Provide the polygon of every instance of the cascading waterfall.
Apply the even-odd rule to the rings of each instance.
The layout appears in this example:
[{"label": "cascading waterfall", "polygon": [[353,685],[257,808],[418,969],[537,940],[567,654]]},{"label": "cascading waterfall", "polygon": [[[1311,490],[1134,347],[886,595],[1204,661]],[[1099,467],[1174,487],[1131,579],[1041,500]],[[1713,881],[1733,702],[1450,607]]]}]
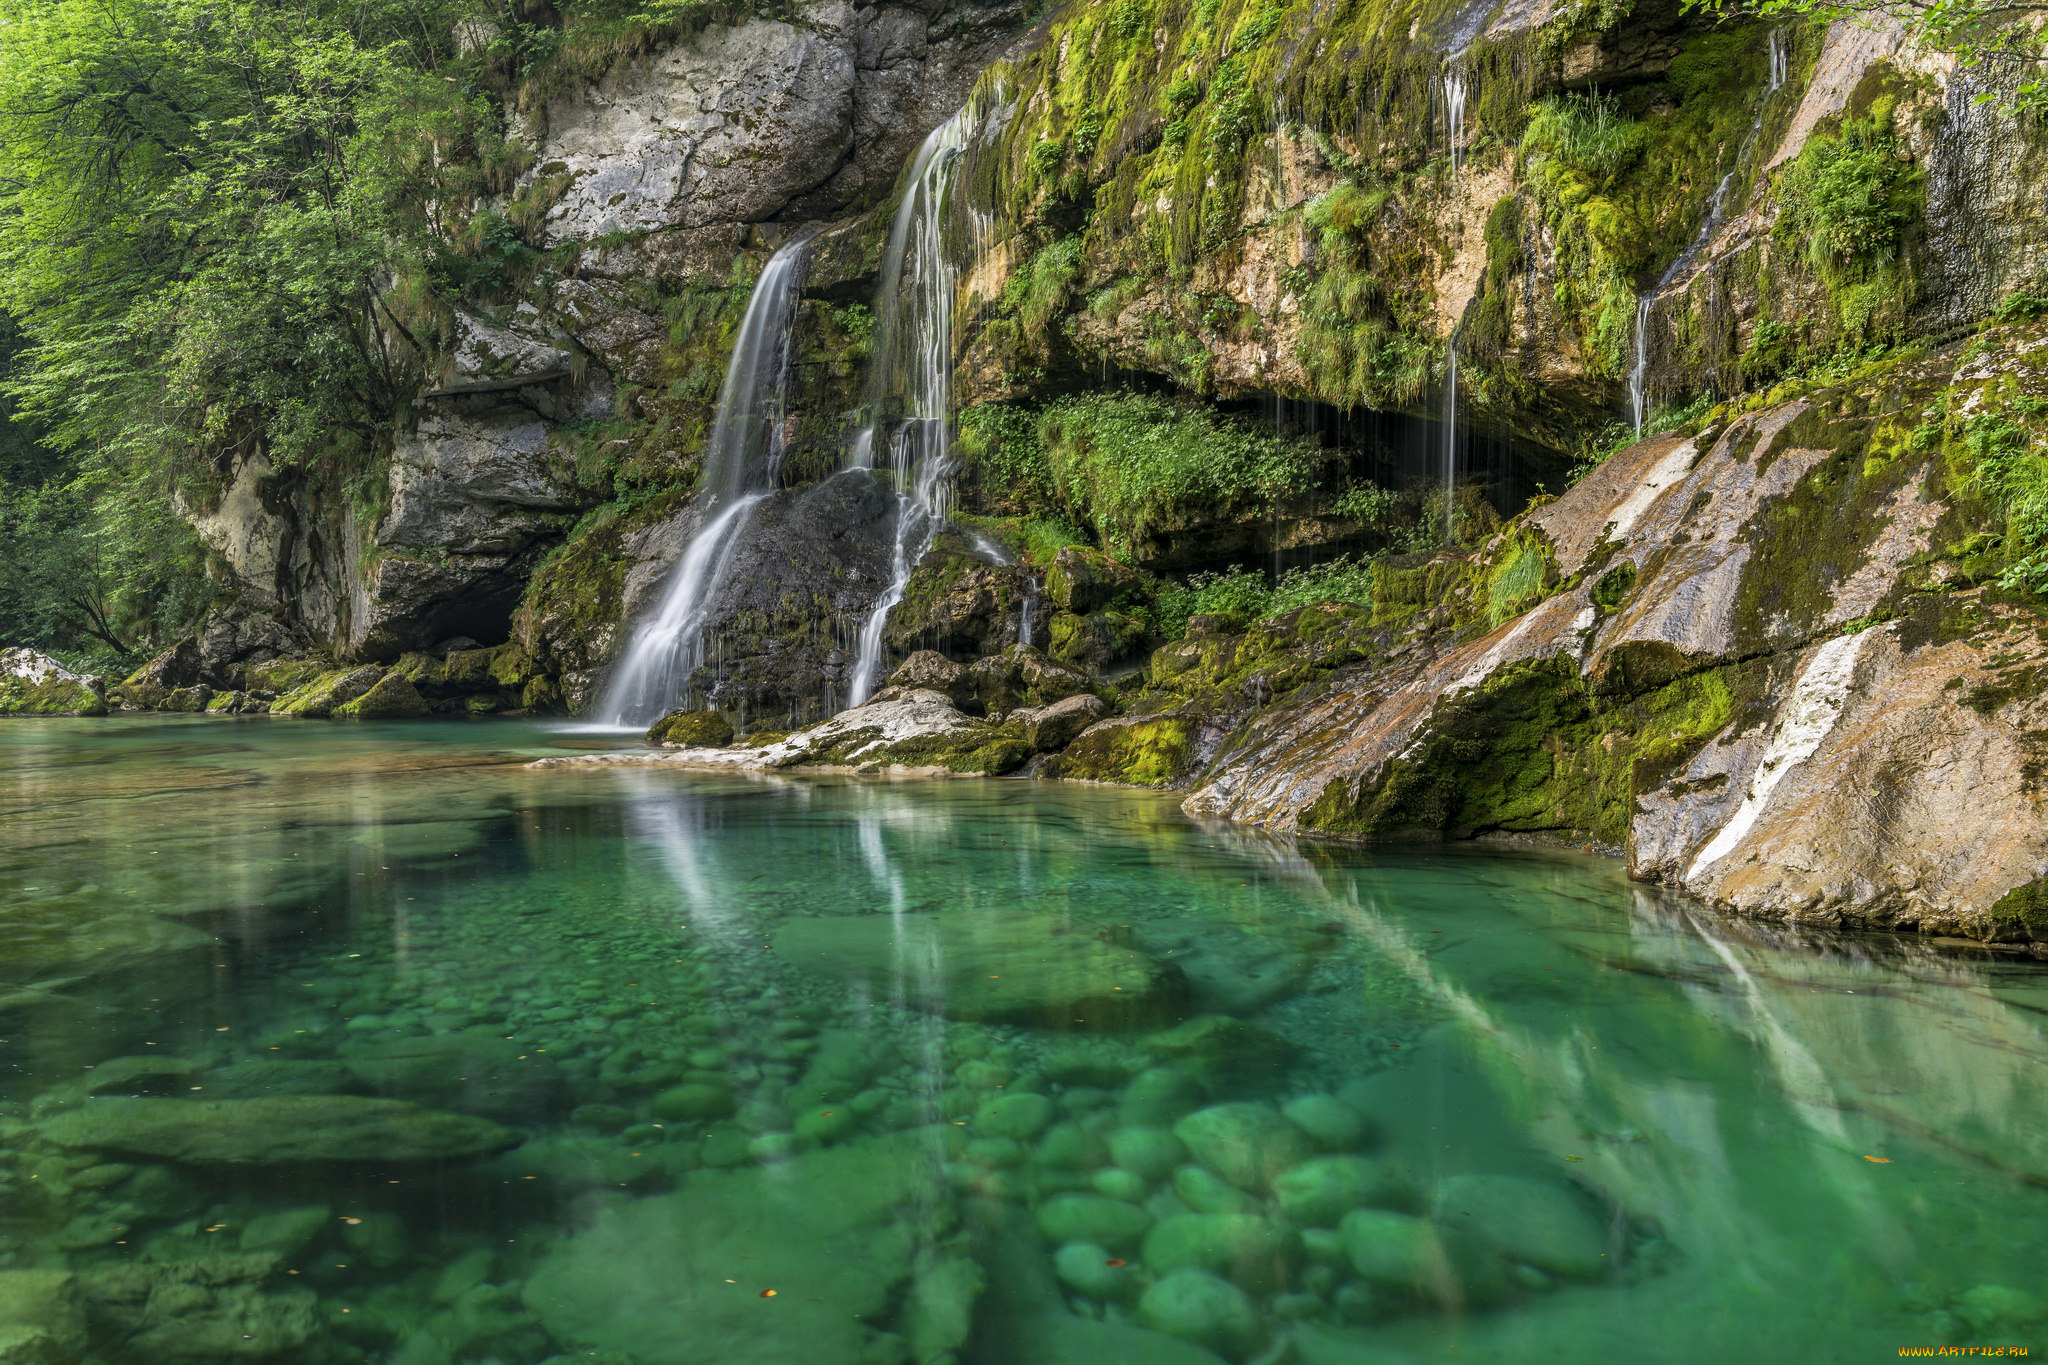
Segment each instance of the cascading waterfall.
[{"label": "cascading waterfall", "polygon": [[734,549],[758,505],[775,488],[786,443],[792,334],[808,256],[809,236],[785,244],[767,261],[751,295],[724,379],[706,452],[702,489],[696,502],[700,524],[671,575],[657,610],[638,625],[626,652],[615,669],[597,713],[607,725],[642,728],[677,707],[688,695],[692,677],[704,661],[703,633],[710,606],[726,576]]},{"label": "cascading waterfall", "polygon": [[[1456,323],[1455,319],[1446,337],[1445,444],[1444,461],[1445,545],[1454,544],[1455,498],[1458,414],[1457,385],[1458,365]],[[1467,96],[1466,74],[1457,64],[1463,54],[1462,48],[1448,59],[1441,80],[1449,139],[1452,193],[1455,200],[1458,191],[1462,160],[1462,128]]]},{"label": "cascading waterfall", "polygon": [[[902,601],[912,572],[944,521],[949,480],[953,470],[950,436],[951,319],[956,271],[947,236],[955,168],[977,121],[971,110],[965,108],[927,137],[913,161],[889,236],[877,305],[876,357],[869,378],[870,425],[856,441],[849,464],[869,468],[885,440],[899,500],[890,584],[877,600],[861,632],[849,694],[849,706],[860,706],[876,689],[882,669],[884,632],[889,612]],[[889,423],[883,415],[891,402],[901,402],[901,419]]]},{"label": "cascading waterfall", "polygon": [[1724,219],[1727,197],[1764,123],[1767,97],[1783,87],[1789,71],[1789,47],[1780,30],[1773,30],[1769,36],[1770,78],[1730,170],[1718,182],[1702,224],[1682,252],[1664,270],[1653,287],[1639,297],[1634,336],[1634,356],[1627,382],[1635,434],[1640,438],[1647,416],[1647,348],[1649,328],[1657,298],[1688,271],[1716,234]]}]

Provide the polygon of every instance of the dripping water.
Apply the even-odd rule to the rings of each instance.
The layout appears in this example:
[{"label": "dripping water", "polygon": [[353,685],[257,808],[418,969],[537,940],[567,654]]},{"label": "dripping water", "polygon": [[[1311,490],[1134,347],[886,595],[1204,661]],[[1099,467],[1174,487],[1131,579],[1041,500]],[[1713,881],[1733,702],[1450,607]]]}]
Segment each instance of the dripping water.
[{"label": "dripping water", "polygon": [[[1445,436],[1444,467],[1445,545],[1454,545],[1454,517],[1458,432],[1457,379],[1458,375],[1457,320],[1453,319],[1446,338]],[[1462,130],[1468,90],[1466,75],[1458,63],[1463,53],[1462,47],[1447,60],[1441,79],[1441,87],[1448,131],[1453,205],[1456,210],[1462,164]]]},{"label": "dripping water", "polygon": [[610,726],[642,728],[688,700],[692,676],[705,661],[703,633],[711,605],[725,579],[733,553],[758,504],[775,488],[787,439],[791,341],[810,243],[808,235],[783,246],[768,260],[753,290],[722,385],[695,509],[700,523],[671,575],[657,609],[637,626],[626,652],[615,669],[597,713]]},{"label": "dripping water", "polygon": [[1634,433],[1640,438],[1647,416],[1647,350],[1649,327],[1657,299],[1668,288],[1685,276],[1723,224],[1728,195],[1762,128],[1767,111],[1767,97],[1783,87],[1789,71],[1789,45],[1780,29],[1769,33],[1769,79],[1730,170],[1720,179],[1709,201],[1707,213],[1698,230],[1678,256],[1667,266],[1651,289],[1639,296],[1635,327],[1633,363],[1627,380]]},{"label": "dripping water", "polygon": [[[946,232],[955,167],[976,121],[969,110],[965,108],[926,138],[909,169],[906,187],[891,227],[877,304],[877,352],[869,378],[869,425],[854,447],[850,464],[870,468],[885,433],[898,504],[889,585],[875,603],[861,632],[849,693],[849,706],[859,706],[875,691],[882,669],[887,614],[902,601],[912,572],[944,521],[949,478],[953,471],[950,438],[951,319],[955,272]],[[884,414],[891,403],[901,403],[901,420],[887,424]]]}]

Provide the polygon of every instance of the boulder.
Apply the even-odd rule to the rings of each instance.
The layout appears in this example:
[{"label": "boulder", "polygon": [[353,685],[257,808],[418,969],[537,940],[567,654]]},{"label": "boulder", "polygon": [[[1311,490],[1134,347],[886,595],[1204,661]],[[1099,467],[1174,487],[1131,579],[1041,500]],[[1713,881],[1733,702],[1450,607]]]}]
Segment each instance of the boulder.
[{"label": "boulder", "polygon": [[1266,1079],[1290,1066],[1298,1051],[1292,1043],[1267,1028],[1224,1015],[1210,1014],[1190,1019],[1173,1029],[1145,1039],[1144,1048],[1159,1060],[1178,1064],[1186,1071],[1216,1082],[1254,1081]]},{"label": "boulder", "polygon": [[473,1156],[516,1147],[523,1134],[487,1120],[385,1099],[328,1095],[225,1100],[133,1098],[99,1098],[45,1120],[39,1128],[44,1139],[64,1148],[109,1151],[195,1164],[287,1164],[312,1161],[418,1161]]},{"label": "boulder", "polygon": [[1115,1251],[1134,1250],[1153,1225],[1153,1215],[1136,1205],[1098,1195],[1062,1194],[1046,1200],[1037,1208],[1036,1219],[1039,1229],[1050,1242],[1057,1244],[1080,1242],[1094,1244]]},{"label": "boulder", "polygon": [[1140,1303],[1140,1319],[1148,1326],[1217,1351],[1229,1357],[1242,1357],[1257,1349],[1266,1335],[1259,1309],[1241,1289],[1216,1276],[1197,1269],[1182,1269],[1162,1277],[1146,1290]]},{"label": "boulder", "polygon": [[648,729],[644,742],[655,746],[679,748],[719,748],[730,744],[734,736],[733,726],[717,710],[677,710],[671,712]]},{"label": "boulder", "polygon": [[1081,616],[1097,611],[1123,595],[1138,589],[1141,580],[1136,572],[1098,551],[1070,545],[1058,551],[1045,581],[1045,593],[1061,611]]},{"label": "boulder", "polygon": [[1299,1256],[1299,1239],[1283,1226],[1254,1213],[1200,1213],[1163,1219],[1144,1236],[1142,1256],[1146,1268],[1157,1277],[1191,1267],[1223,1276],[1248,1293],[1265,1295],[1285,1286],[1290,1264]]},{"label": "boulder", "polygon": [[1617,1267],[1625,1240],[1613,1234],[1586,1197],[1570,1186],[1535,1178],[1484,1174],[1455,1176],[1442,1183],[1433,1202],[1434,1219],[1442,1226],[1466,1232],[1510,1258],[1558,1275],[1575,1278],[1595,1278]]},{"label": "boulder", "polygon": [[157,654],[122,681],[115,690],[126,705],[139,709],[156,709],[169,694],[178,689],[195,686],[202,681],[202,661],[197,641],[187,637]]},{"label": "boulder", "polygon": [[1496,1298],[1504,1286],[1504,1269],[1495,1253],[1472,1238],[1411,1215],[1380,1209],[1356,1209],[1345,1216],[1339,1230],[1348,1259],[1359,1276],[1374,1286],[1434,1302],[1443,1307],[1464,1307]]},{"label": "boulder", "polygon": [[[1172,1017],[1180,997],[1180,982],[1172,967],[1108,941],[1095,927],[1060,915],[951,911],[942,913],[792,919],[776,931],[775,950],[784,961],[817,973],[865,981],[882,997],[901,990],[913,1004],[962,1020],[1023,1023],[1064,1030],[1121,1028]],[[928,976],[905,966],[924,963],[936,964]]]},{"label": "boulder", "polygon": [[94,1319],[124,1342],[126,1357],[169,1365],[214,1365],[223,1361],[275,1359],[305,1346],[322,1330],[314,1291],[296,1285],[266,1291],[261,1284],[279,1267],[277,1255],[228,1252],[175,1261],[137,1261],[106,1266],[81,1276],[78,1284]]},{"label": "boulder", "polygon": [[1283,1213],[1295,1223],[1335,1228],[1350,1210],[1364,1206],[1401,1209],[1412,1197],[1405,1178],[1387,1163],[1374,1158],[1350,1155],[1317,1157],[1276,1177],[1273,1188]]},{"label": "boulder", "polygon": [[1011,1344],[1013,1365],[1223,1365],[1223,1358],[1196,1343],[1126,1323],[1095,1320],[1063,1312],[1042,1314],[1022,1321]]},{"label": "boulder", "polygon": [[429,714],[429,706],[411,682],[396,670],[386,673],[362,695],[334,707],[332,714],[335,718],[362,719],[385,719],[420,718]]},{"label": "boulder", "polygon": [[1240,1188],[1262,1194],[1271,1188],[1278,1176],[1303,1162],[1312,1152],[1304,1136],[1270,1107],[1251,1103],[1226,1103],[1198,1111],[1177,1122],[1172,1130],[1200,1163]]},{"label": "boulder", "polygon": [[0,1270],[0,1360],[12,1365],[60,1365],[83,1358],[87,1342],[87,1324],[78,1302],[75,1278],[62,1268]]},{"label": "boulder", "polygon": [[63,715],[104,716],[108,710],[104,686],[99,679],[70,671],[50,657],[25,648],[0,650],[0,715]]},{"label": "boulder", "polygon": [[888,683],[891,687],[924,689],[944,694],[957,704],[973,697],[969,669],[933,650],[921,649],[913,652],[889,675]]},{"label": "boulder", "polygon": [[173,689],[159,702],[156,709],[167,712],[200,713],[205,712],[214,695],[213,689],[204,683],[192,686]]},{"label": "boulder", "polygon": [[341,1059],[354,1083],[383,1097],[516,1122],[557,1107],[563,1081],[559,1069],[548,1059],[526,1052],[513,1040],[464,1032],[375,1042],[351,1042]]},{"label": "boulder", "polygon": [[1038,752],[1050,752],[1063,748],[1096,721],[1107,715],[1110,707],[1099,697],[1091,693],[1081,693],[1041,707],[1023,709],[1012,713],[1008,720],[1023,724],[1026,741]]},{"label": "boulder", "polygon": [[930,1199],[937,1176],[937,1156],[916,1133],[814,1150],[770,1167],[698,1171],[676,1193],[600,1206],[589,1229],[558,1242],[526,1282],[523,1299],[557,1341],[580,1352],[625,1352],[642,1365],[783,1365],[792,1360],[857,1360],[869,1336],[911,1277],[921,1202]]},{"label": "boulder", "polygon": [[348,669],[331,670],[316,677],[276,701],[271,708],[275,714],[317,718],[331,717],[336,708],[369,692],[383,676],[385,670],[377,665],[371,664]]}]

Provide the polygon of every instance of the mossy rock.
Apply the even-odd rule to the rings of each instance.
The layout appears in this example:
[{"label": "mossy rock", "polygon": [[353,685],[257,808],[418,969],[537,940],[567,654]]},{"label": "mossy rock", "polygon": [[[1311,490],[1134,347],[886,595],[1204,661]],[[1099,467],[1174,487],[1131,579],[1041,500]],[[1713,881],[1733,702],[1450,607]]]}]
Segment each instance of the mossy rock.
[{"label": "mossy rock", "polygon": [[361,696],[335,707],[331,715],[337,718],[362,719],[392,719],[425,717],[429,712],[428,704],[412,683],[397,671],[389,671]]},{"label": "mossy rock", "polygon": [[486,670],[489,680],[497,686],[512,689],[521,688],[541,675],[527,651],[516,642],[508,642],[490,651],[490,659]]},{"label": "mossy rock", "polygon": [[168,693],[155,709],[168,712],[200,713],[206,710],[214,695],[213,689],[203,684],[178,688]]},{"label": "mossy rock", "polygon": [[384,670],[376,665],[364,665],[359,667],[338,669],[323,673],[277,701],[271,709],[276,714],[323,719],[333,714],[336,708],[369,692],[384,675]]},{"label": "mossy rock", "polygon": [[37,684],[22,678],[0,677],[0,715],[33,716],[105,716],[109,709],[106,700],[86,682],[50,674]]},{"label": "mossy rock", "polygon": [[1045,581],[1045,591],[1050,600],[1063,611],[1082,616],[1093,613],[1141,585],[1136,572],[1099,551],[1079,546],[1069,546],[1058,550]]},{"label": "mossy rock", "polygon": [[1193,763],[1195,720],[1170,713],[1107,719],[1088,728],[1061,753],[1049,760],[1045,775],[1074,780],[1087,780],[1157,788],[1169,787],[1189,774]]},{"label": "mossy rock", "polygon": [[73,680],[51,677],[37,685],[10,679],[0,685],[0,714],[102,716],[109,712],[105,700],[85,683]]},{"label": "mossy rock", "polygon": [[1143,645],[1147,631],[1145,623],[1136,617],[1113,611],[1098,611],[1083,617],[1069,612],[1056,613],[1050,620],[1050,656],[1066,664],[1100,670],[1135,653]]},{"label": "mossy rock", "polygon": [[252,692],[266,692],[281,696],[296,690],[315,680],[333,667],[328,660],[316,658],[280,659],[243,666],[243,680],[245,689]]},{"label": "mossy rock", "polygon": [[2042,878],[2015,888],[2008,892],[1989,908],[1984,937],[1992,941],[2021,941],[2048,942],[2048,878]]},{"label": "mossy rock", "polygon": [[646,733],[646,742],[657,747],[698,748],[717,748],[729,745],[734,737],[734,728],[717,710],[676,710],[657,721]]}]

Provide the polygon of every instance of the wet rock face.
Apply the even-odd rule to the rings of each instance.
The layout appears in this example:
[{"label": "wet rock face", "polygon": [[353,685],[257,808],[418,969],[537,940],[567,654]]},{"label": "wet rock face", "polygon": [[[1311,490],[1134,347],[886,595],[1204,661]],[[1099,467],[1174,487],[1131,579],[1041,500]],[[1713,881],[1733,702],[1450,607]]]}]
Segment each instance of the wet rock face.
[{"label": "wet rock face", "polygon": [[963,103],[972,81],[1024,15],[1017,4],[975,5],[938,16],[910,6],[855,7],[824,2],[803,7],[796,23],[753,18],[733,27],[715,27],[646,59],[622,62],[597,83],[549,105],[547,130],[531,180],[560,187],[544,228],[550,242],[585,240],[611,233],[835,216],[884,195],[919,140]]},{"label": "wet rock face", "polygon": [[[1654,438],[1623,452],[1491,544],[1476,561],[1411,570],[1432,606],[1407,607],[1408,590],[1389,572],[1368,609],[1331,608],[1312,648],[1301,617],[1261,629],[1292,640],[1190,638],[1155,655],[1146,701],[1179,701],[1181,709],[1145,723],[1197,717],[1239,731],[1225,758],[1207,767],[1189,742],[1160,774],[1199,773],[1188,810],[1367,838],[1462,835],[1495,829],[1553,831],[1628,849],[1633,875],[1683,887],[1735,911],[1782,918],[2008,939],[2048,939],[2035,888],[2048,865],[2048,817],[2027,776],[2043,760],[2038,616],[2023,603],[1952,589],[1964,566],[1945,563],[1936,524],[1954,524],[1956,495],[1935,463],[1882,433],[1911,430],[1938,393],[1964,406],[2033,383],[2037,341],[2021,331],[1982,360],[1907,360],[1877,388],[1821,394],[1743,416],[1693,439]],[[1063,770],[1135,773],[1136,715],[1101,722],[1058,759]],[[1487,606],[1509,564],[1548,584],[1542,601],[1503,620]]]}]

